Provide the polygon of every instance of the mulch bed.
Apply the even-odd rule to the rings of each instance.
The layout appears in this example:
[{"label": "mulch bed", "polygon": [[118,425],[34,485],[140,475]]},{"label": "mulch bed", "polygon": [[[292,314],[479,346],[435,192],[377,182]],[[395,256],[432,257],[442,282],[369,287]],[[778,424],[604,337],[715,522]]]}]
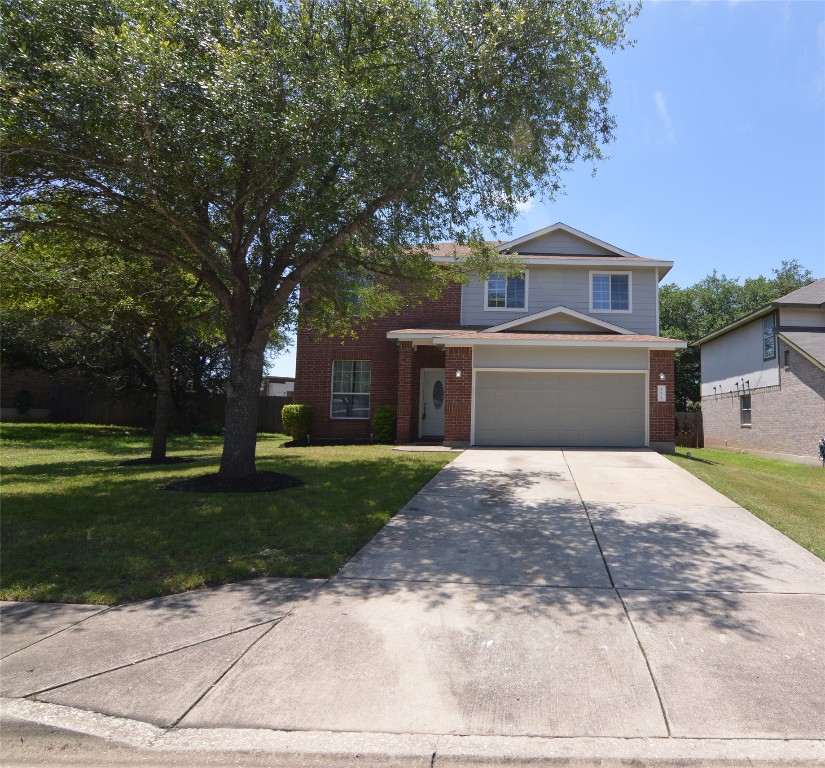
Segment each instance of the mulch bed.
[{"label": "mulch bed", "polygon": [[196,459],[188,457],[172,456],[168,456],[160,460],[154,460],[148,457],[123,461],[118,464],[118,466],[150,466],[189,463],[196,461]]},{"label": "mulch bed", "polygon": [[167,484],[164,488],[168,490],[207,493],[227,493],[272,492],[305,485],[302,480],[292,476],[268,471],[261,471],[249,478],[239,479],[223,479],[218,473],[204,475]]},{"label": "mulch bed", "polygon": [[366,445],[377,445],[377,442],[371,442],[366,439],[349,439],[345,438],[337,439],[333,438],[327,439],[323,439],[317,438],[307,442],[306,439],[296,441],[292,440],[286,442],[281,445],[282,448],[300,448],[324,446],[343,446]]}]

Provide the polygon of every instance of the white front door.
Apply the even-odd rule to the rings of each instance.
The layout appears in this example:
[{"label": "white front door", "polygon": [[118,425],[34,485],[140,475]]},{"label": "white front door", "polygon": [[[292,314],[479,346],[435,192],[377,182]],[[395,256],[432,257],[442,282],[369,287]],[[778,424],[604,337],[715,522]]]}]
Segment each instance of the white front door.
[{"label": "white front door", "polygon": [[421,394],[419,412],[419,436],[424,437],[444,437],[445,370],[445,369],[426,369],[421,369]]}]

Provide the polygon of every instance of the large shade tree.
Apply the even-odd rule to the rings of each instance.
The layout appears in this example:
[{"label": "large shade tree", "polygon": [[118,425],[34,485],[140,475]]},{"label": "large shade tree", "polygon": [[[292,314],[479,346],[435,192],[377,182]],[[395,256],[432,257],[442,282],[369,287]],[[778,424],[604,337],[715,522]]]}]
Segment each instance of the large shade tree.
[{"label": "large shade tree", "polygon": [[[445,277],[430,261],[423,246],[442,239],[472,239],[480,221],[504,226],[515,216],[517,203],[536,193],[552,198],[564,171],[576,160],[597,161],[615,126],[608,109],[610,87],[602,56],[626,45],[625,29],[637,10],[620,0],[105,0],[8,0],[2,4],[2,124],[3,220],[7,228],[54,228],[107,242],[125,253],[173,264],[207,285],[223,308],[230,360],[224,450],[219,473],[226,479],[247,477],[255,473],[255,411],[264,350],[272,329],[286,317],[298,285],[323,298],[347,273],[378,275],[385,307],[408,299],[411,290],[431,288]],[[490,264],[480,247],[477,262]]]}]

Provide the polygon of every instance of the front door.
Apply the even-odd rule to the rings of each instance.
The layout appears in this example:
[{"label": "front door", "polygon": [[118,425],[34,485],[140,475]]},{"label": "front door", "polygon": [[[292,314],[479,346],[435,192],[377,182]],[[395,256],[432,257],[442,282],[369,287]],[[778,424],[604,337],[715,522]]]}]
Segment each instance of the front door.
[{"label": "front door", "polygon": [[444,437],[444,431],[445,373],[445,369],[421,369],[421,397],[419,417],[420,426],[418,434],[422,437]]}]

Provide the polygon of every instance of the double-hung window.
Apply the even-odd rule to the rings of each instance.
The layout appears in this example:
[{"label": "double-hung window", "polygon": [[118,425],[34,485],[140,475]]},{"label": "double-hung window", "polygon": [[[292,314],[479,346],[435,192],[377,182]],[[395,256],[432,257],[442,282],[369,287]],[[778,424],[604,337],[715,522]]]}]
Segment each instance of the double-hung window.
[{"label": "double-hung window", "polygon": [[769,360],[776,358],[776,345],[775,322],[774,315],[769,315],[762,320],[763,341],[763,360]]},{"label": "double-hung window", "polygon": [[751,395],[742,395],[740,398],[740,424],[743,426],[750,426],[752,422],[752,408]]},{"label": "double-hung window", "polygon": [[508,277],[503,274],[493,274],[488,278],[486,292],[486,309],[503,309],[522,310],[526,309],[526,273],[518,276]]},{"label": "double-hung window", "polygon": [[618,273],[605,273],[591,272],[591,312],[629,312],[631,308],[631,276],[630,272]]},{"label": "double-hung window", "polygon": [[332,381],[331,417],[343,419],[369,419],[370,409],[371,361],[337,360],[333,362]]}]

